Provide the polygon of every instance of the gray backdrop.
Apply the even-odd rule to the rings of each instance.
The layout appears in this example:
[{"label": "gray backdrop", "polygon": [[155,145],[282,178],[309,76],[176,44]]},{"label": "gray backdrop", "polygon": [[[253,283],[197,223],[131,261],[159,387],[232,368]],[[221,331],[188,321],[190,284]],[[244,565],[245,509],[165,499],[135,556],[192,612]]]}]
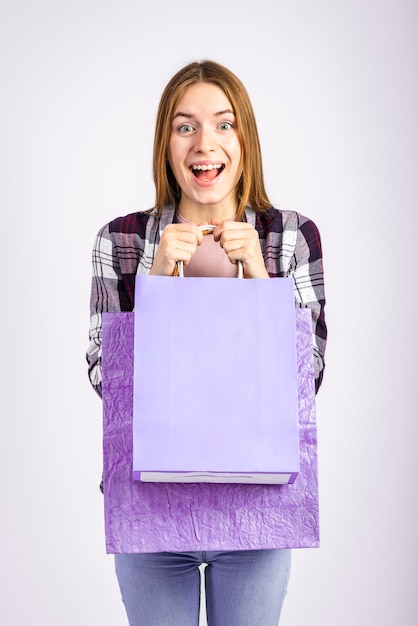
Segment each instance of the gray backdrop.
[{"label": "gray backdrop", "polygon": [[0,561],[0,622],[8,626],[81,626],[126,624],[110,556],[105,555],[102,498],[98,490],[101,468],[101,405],[88,385],[84,357],[87,344],[91,246],[99,227],[113,217],[152,206],[151,153],[156,109],[162,89],[173,73],[191,60],[211,58],[228,66],[246,83],[258,119],[268,193],[277,207],[296,210],[312,218],[321,230],[325,259],[329,333],[326,376],[318,400],[322,548],[295,552],[292,577],[282,619],[283,626],[414,626],[416,617],[416,557],[417,407],[414,392],[417,381],[417,290],[415,252],[417,224],[417,4],[411,0],[295,0],[226,0],[222,3],[144,2],[129,0],[2,0],[0,4],[0,133],[2,342],[0,472],[2,554]]}]

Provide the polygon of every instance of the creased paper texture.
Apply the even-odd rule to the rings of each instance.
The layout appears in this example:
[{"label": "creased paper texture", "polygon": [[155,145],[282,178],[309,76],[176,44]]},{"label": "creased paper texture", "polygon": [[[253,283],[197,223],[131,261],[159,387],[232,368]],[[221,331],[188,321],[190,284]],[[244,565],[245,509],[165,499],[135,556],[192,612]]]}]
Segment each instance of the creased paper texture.
[{"label": "creased paper texture", "polygon": [[134,313],[107,313],[103,315],[103,465],[106,546],[107,553],[129,553],[171,551],[200,551],[319,547],[318,475],[317,470],[317,442],[312,345],[311,312],[307,309],[296,309],[300,443],[300,472],[292,485],[142,483],[132,480],[132,417],[133,393]]}]

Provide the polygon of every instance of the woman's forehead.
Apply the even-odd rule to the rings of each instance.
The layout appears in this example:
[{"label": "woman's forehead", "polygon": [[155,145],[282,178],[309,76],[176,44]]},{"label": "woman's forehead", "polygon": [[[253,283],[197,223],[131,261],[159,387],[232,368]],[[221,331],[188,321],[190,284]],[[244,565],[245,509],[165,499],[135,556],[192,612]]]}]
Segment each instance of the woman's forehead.
[{"label": "woman's forehead", "polygon": [[182,113],[186,114],[186,116],[196,114],[196,112],[204,111],[213,115],[222,114],[228,112],[232,114],[234,113],[231,102],[221,88],[209,82],[200,82],[192,85],[187,88],[177,104],[173,113],[175,117]]}]

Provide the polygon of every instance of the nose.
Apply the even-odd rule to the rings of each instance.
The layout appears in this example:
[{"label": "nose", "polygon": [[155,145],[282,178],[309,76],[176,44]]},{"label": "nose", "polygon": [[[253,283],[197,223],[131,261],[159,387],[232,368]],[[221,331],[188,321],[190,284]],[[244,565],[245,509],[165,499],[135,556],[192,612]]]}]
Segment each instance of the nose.
[{"label": "nose", "polygon": [[216,142],[213,131],[203,125],[196,134],[195,151],[201,153],[210,152],[214,150],[216,146]]}]

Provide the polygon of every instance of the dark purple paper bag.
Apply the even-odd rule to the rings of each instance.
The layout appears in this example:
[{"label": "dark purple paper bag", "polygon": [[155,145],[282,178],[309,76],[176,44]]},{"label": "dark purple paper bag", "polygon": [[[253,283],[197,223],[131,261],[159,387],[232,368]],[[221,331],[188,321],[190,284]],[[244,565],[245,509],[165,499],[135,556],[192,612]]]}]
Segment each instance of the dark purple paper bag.
[{"label": "dark purple paper bag", "polygon": [[309,309],[296,309],[296,336],[298,383],[300,471],[294,483],[285,485],[144,483],[132,479],[133,378],[134,358],[134,313],[109,313],[103,315],[103,456],[104,504],[106,547],[107,553],[134,553],[170,551],[270,549],[279,548],[313,548],[319,546],[319,516],[316,425],[311,316]]},{"label": "dark purple paper bag", "polygon": [[136,279],[135,299],[133,458],[133,478],[148,482],[201,482],[282,484],[294,481],[299,469],[298,400],[296,353],[296,331],[293,278],[240,280],[232,278],[182,278],[139,275]]}]

